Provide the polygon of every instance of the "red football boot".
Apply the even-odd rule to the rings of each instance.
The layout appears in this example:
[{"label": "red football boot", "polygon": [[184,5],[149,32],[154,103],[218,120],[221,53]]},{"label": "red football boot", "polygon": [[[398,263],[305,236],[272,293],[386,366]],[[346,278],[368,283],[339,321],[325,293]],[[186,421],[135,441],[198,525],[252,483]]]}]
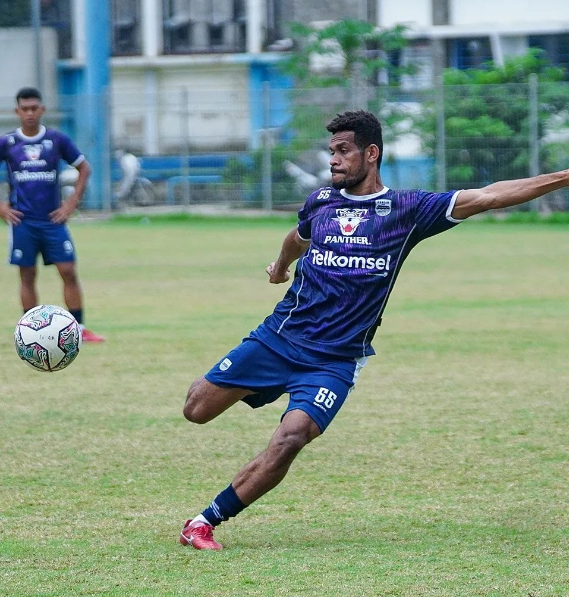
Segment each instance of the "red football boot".
[{"label": "red football boot", "polygon": [[105,341],[105,338],[85,328],[83,328],[82,333],[82,338],[83,342],[96,343],[100,343]]},{"label": "red football boot", "polygon": [[213,539],[213,533],[214,527],[201,521],[192,522],[192,518],[186,521],[186,522],[181,532],[180,539],[180,543],[185,546],[190,545],[196,549],[201,550],[220,550],[224,547]]}]

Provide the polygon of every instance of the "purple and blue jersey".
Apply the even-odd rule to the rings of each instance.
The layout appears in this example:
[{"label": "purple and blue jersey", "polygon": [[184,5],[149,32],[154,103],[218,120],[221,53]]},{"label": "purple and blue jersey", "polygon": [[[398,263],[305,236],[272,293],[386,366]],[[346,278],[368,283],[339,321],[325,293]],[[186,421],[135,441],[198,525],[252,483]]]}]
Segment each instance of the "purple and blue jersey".
[{"label": "purple and blue jersey", "polygon": [[308,249],[298,261],[293,282],[285,296],[277,305],[273,313],[265,319],[265,325],[291,342],[322,353],[349,358],[358,358],[374,354],[371,342],[377,329],[399,271],[413,247],[423,240],[453,227],[460,222],[451,216],[459,190],[439,194],[420,190],[393,190],[386,188],[374,195],[356,196],[330,188],[323,188],[312,193],[299,213],[298,234],[302,239],[311,241]]},{"label": "purple and blue jersey", "polygon": [[78,166],[85,158],[68,136],[58,131],[46,128],[42,125],[38,134],[32,137],[25,136],[20,128],[15,131],[0,137],[0,162],[6,161],[10,190],[9,199],[11,206],[24,214],[24,219],[40,221],[50,221],[49,214],[61,205],[61,197],[58,181],[60,160],[63,160],[73,166]]}]

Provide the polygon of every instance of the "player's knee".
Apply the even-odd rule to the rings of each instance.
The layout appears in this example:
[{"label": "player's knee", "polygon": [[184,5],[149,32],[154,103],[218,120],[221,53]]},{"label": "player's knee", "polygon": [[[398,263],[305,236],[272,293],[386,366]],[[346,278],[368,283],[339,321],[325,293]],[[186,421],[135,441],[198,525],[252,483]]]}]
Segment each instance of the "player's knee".
[{"label": "player's knee", "polygon": [[73,268],[73,270],[67,270],[61,271],[60,269],[60,274],[62,279],[65,284],[72,285],[77,285],[79,281],[78,282],[78,277],[76,272]]},{"label": "player's knee", "polygon": [[277,434],[273,439],[271,443],[271,451],[277,460],[285,462],[293,460],[296,456],[311,440],[310,434],[304,428],[289,428]]},{"label": "player's knee", "polygon": [[20,277],[22,286],[27,287],[32,287],[35,285],[36,277],[36,268],[20,268]]}]

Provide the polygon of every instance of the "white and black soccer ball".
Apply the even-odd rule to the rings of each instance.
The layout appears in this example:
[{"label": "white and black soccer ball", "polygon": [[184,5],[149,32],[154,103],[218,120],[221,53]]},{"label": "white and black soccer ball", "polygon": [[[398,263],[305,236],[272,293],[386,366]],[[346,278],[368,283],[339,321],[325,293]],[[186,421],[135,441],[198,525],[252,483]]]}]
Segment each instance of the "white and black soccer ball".
[{"label": "white and black soccer ball", "polygon": [[16,350],[20,358],[37,371],[48,372],[60,371],[68,366],[78,355],[82,342],[82,333],[78,323],[71,313],[60,307],[52,305],[40,305],[26,312],[18,322],[16,326],[14,336]]}]

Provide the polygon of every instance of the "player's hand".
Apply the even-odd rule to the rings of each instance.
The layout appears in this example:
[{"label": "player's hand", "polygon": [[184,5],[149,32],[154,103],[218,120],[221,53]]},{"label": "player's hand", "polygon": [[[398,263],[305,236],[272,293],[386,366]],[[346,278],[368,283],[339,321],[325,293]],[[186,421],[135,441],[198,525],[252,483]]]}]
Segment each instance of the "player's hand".
[{"label": "player's hand", "polygon": [[0,204],[0,217],[7,223],[15,225],[21,223],[21,219],[24,215],[22,212],[12,208],[7,204]]},{"label": "player's hand", "polygon": [[52,222],[59,224],[67,222],[71,216],[75,208],[71,202],[67,201],[60,206],[60,207],[49,214]]},{"label": "player's hand", "polygon": [[277,284],[287,282],[290,278],[290,271],[288,267],[284,273],[278,270],[275,266],[275,262],[271,262],[271,264],[266,268],[266,272],[269,276],[269,282],[273,284]]}]

